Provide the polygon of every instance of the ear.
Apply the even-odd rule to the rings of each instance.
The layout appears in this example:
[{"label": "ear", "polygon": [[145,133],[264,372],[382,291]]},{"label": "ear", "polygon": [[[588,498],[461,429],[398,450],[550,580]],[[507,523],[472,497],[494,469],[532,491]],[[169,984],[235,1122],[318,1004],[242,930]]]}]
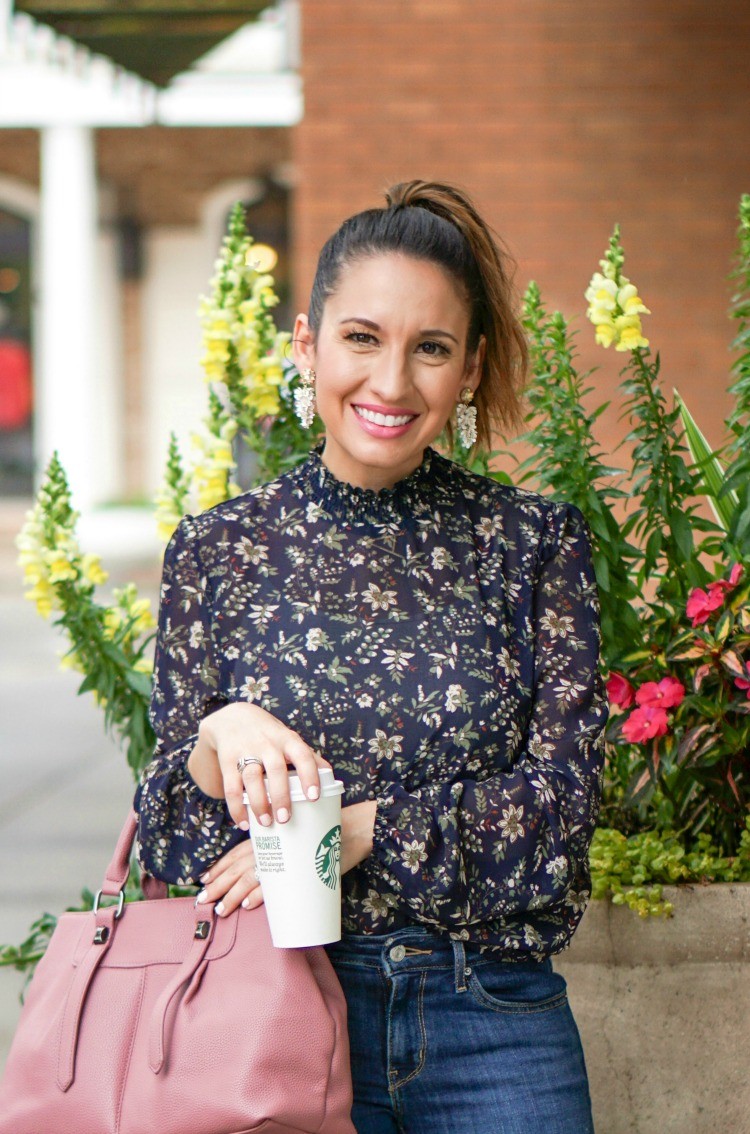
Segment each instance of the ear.
[{"label": "ear", "polygon": [[462,381],[462,388],[468,386],[475,392],[481,380],[486,350],[486,337],[481,334],[476,350],[471,354],[467,355],[466,364],[464,374]]},{"label": "ear", "polygon": [[296,317],[292,338],[292,354],[296,367],[300,372],[306,368],[315,366],[315,336],[311,328],[306,314],[300,313]]}]

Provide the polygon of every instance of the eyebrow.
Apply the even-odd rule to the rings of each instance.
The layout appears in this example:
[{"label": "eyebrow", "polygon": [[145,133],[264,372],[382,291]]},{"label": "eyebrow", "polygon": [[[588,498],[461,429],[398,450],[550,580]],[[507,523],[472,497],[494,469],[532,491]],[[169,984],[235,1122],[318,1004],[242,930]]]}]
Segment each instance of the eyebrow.
[{"label": "eyebrow", "polygon": [[[344,318],[339,321],[339,326],[349,322],[357,322],[379,331],[382,329],[376,322],[363,317],[354,316]],[[436,328],[432,329],[424,329],[419,332],[420,335],[442,336],[450,339],[460,346],[458,339],[451,332]]]}]

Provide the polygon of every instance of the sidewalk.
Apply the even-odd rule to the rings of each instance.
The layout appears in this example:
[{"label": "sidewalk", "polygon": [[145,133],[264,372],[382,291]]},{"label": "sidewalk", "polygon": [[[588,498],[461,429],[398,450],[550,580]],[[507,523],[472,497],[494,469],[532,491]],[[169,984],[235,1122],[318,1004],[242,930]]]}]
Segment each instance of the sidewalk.
[{"label": "sidewalk", "polygon": [[[59,657],[67,643],[60,631],[38,615],[33,604],[24,599],[13,540],[32,500],[0,501],[0,859],[4,865],[0,880],[0,942],[18,944],[26,935],[30,923],[44,911],[55,914],[78,902],[82,888],[98,889],[132,797],[134,782],[124,758],[103,731],[103,716],[90,695],[75,696],[82,675],[59,669]],[[104,600],[114,587],[133,579],[156,610],[160,570],[159,549],[142,517],[111,514],[86,519],[86,549],[99,552],[111,577],[101,591]],[[4,1063],[20,1009],[18,995],[24,977],[12,970],[0,968],[0,1069]]]}]

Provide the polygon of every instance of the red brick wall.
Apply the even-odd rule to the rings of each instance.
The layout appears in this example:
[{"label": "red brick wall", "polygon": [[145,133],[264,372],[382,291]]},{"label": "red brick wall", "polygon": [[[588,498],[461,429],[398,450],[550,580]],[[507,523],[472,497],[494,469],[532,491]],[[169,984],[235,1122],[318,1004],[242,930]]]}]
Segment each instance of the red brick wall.
[{"label": "red brick wall", "polygon": [[[645,318],[646,333],[661,351],[665,390],[676,384],[715,445],[723,436],[722,418],[728,410],[729,272],[740,192],[750,192],[750,6],[743,0],[710,5],[703,0],[639,0],[628,6],[578,0],[380,0],[377,4],[335,0],[302,0],[305,119],[294,132],[293,149],[298,182],[295,224],[298,306],[304,309],[319,246],[345,215],[382,202],[381,190],[389,183],[414,176],[455,180],[467,187],[519,261],[519,284],[537,279],[549,306],[579,317],[582,364],[603,367],[592,379],[601,398],[612,396],[623,357],[592,346],[582,295],[616,221],[620,221],[627,257],[626,269],[654,314]],[[610,452],[625,433],[614,406],[599,421],[599,438]]]}]

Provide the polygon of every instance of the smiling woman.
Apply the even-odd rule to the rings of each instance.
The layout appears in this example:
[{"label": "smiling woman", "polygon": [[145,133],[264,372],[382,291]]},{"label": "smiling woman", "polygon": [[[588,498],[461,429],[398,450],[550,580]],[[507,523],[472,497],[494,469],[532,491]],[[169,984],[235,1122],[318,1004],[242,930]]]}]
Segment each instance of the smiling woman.
[{"label": "smiling woman", "polygon": [[315,369],[317,408],[327,436],[322,460],[337,477],[366,488],[390,487],[420,464],[425,448],[440,434],[466,387],[473,393],[479,384],[487,339],[482,334],[474,350],[468,350],[469,308],[454,279],[439,265],[388,251],[349,263],[341,271],[336,289],[328,299],[318,332],[314,335],[307,316],[298,316],[294,332],[295,355],[299,365]]},{"label": "smiling woman", "polygon": [[217,903],[218,916],[263,903],[242,797],[244,787],[257,820],[268,828],[290,820],[289,769],[295,769],[310,800],[318,797],[319,770],[329,764],[346,787],[341,825],[342,939],[326,946],[346,996],[354,1091],[353,1121],[359,1134],[497,1134],[592,1134],[586,1066],[563,980],[549,960],[571,940],[590,895],[588,851],[598,807],[607,698],[600,671],[599,605],[586,520],[576,507],[470,472],[431,447],[451,420],[468,436],[477,405],[479,436],[518,421],[525,362],[525,342],[514,309],[507,264],[468,198],[452,186],[416,181],[391,189],[387,205],[346,220],[322,250],[309,308],[295,320],[294,356],[314,395],[326,435],[299,465],[272,481],[180,522],[165,552],[151,717],[158,742],[137,794],[141,864],[160,879],[203,884],[196,901]]}]

